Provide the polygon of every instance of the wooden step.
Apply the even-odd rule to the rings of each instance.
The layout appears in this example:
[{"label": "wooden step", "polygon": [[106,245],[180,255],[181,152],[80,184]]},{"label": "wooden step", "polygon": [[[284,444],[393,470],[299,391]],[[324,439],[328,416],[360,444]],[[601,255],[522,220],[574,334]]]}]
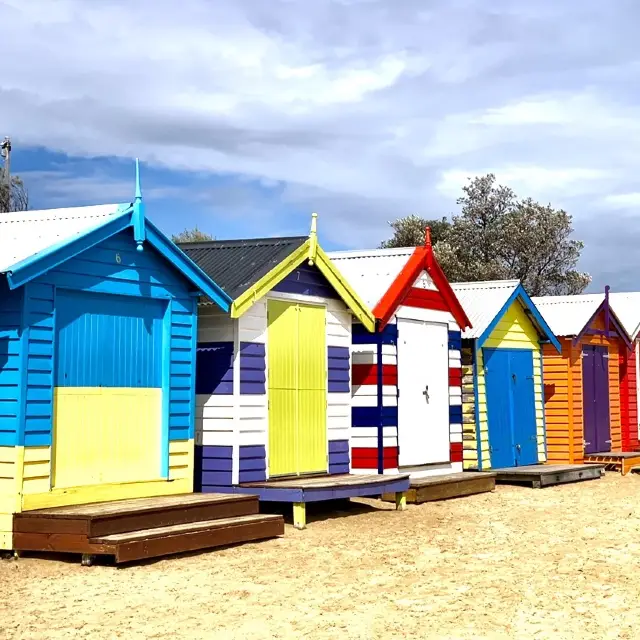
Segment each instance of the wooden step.
[{"label": "wooden step", "polygon": [[89,538],[189,523],[257,514],[259,510],[258,496],[239,494],[182,494],[169,496],[123,500],[38,510],[24,512],[14,517],[14,533],[73,534]]},{"label": "wooden step", "polygon": [[84,556],[106,555],[114,556],[116,563],[128,562],[144,559],[276,537],[284,534],[284,521],[281,515],[263,515],[256,514],[243,516],[180,524],[88,538],[74,534],[20,533],[14,534],[14,546],[17,551],[41,551],[65,553],[78,553]]},{"label": "wooden step", "polygon": [[[425,502],[445,500],[454,498],[463,497],[495,490],[496,474],[481,472],[457,472],[454,473],[411,478],[410,488],[407,492],[407,503],[421,504]],[[395,495],[385,494],[382,499],[392,503],[395,499]]]}]

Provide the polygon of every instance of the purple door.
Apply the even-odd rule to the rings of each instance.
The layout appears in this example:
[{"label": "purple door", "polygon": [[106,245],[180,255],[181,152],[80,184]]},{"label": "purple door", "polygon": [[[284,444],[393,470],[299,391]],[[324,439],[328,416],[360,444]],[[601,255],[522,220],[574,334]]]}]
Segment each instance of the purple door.
[{"label": "purple door", "polygon": [[588,345],[583,347],[582,353],[584,426],[585,454],[591,454],[611,451],[611,445],[609,403],[608,348]]}]

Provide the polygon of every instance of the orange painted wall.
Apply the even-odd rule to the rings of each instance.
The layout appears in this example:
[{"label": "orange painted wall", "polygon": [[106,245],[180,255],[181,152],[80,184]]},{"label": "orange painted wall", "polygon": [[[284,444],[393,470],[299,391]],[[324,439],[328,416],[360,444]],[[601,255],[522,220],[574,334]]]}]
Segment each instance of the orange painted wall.
[{"label": "orange painted wall", "polygon": [[[581,356],[582,346],[587,344],[607,346],[609,351],[609,392],[612,451],[620,451],[622,446],[620,400],[620,369],[619,354],[621,342],[618,338],[608,339],[602,336],[586,336],[576,345],[572,346],[572,338],[560,338],[563,352],[559,355],[551,345],[543,345],[543,376],[545,391],[545,413],[547,440],[547,459],[550,464],[582,463],[584,446],[583,415],[582,362]],[[603,317],[598,317],[591,327],[602,329],[604,325]]]}]

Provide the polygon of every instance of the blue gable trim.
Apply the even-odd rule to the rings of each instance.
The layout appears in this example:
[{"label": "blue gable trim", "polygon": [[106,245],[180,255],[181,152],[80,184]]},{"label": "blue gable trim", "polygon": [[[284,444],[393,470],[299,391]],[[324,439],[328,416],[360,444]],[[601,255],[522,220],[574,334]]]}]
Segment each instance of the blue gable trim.
[{"label": "blue gable trim", "polygon": [[232,302],[231,298],[189,258],[154,225],[149,220],[145,220],[146,230],[146,240],[195,286],[203,294],[213,301],[225,312],[229,312]]},{"label": "blue gable trim", "polygon": [[478,339],[477,348],[481,348],[492,333],[504,315],[515,301],[519,298],[524,307],[528,310],[535,325],[542,338],[550,342],[560,354],[561,350],[561,345],[551,329],[542,316],[521,284],[519,284],[493,320]]},{"label": "blue gable trim", "polygon": [[114,216],[102,224],[89,230],[85,234],[74,237],[69,241],[57,243],[39,253],[35,254],[13,266],[11,270],[6,274],[10,290],[21,286],[116,234],[131,226],[131,208],[123,209],[122,215]]},{"label": "blue gable trim", "polygon": [[[114,216],[101,225],[92,228],[84,234],[75,237],[69,241],[58,243],[41,252],[30,257],[15,265],[6,275],[10,289],[15,289],[40,276],[52,269],[133,225],[133,208],[129,205],[122,205],[122,213]],[[229,312],[232,301],[228,295],[154,225],[145,219],[146,233],[146,241],[153,247],[200,292],[218,305],[223,311]]]}]

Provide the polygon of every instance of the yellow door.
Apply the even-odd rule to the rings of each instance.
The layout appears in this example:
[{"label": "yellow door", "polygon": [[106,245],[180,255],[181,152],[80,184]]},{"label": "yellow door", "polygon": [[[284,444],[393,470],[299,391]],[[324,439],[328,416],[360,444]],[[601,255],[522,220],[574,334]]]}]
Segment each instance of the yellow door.
[{"label": "yellow door", "polygon": [[161,439],[162,389],[58,387],[54,394],[54,434],[52,487],[64,488],[111,483],[119,483],[158,479]]},{"label": "yellow door", "polygon": [[297,305],[278,301],[268,301],[268,391],[269,411],[269,476],[297,474],[297,432],[296,428],[297,414]]},{"label": "yellow door", "polygon": [[325,311],[324,307],[277,301],[268,301],[268,382],[269,404],[269,476],[276,476],[323,472],[327,470],[326,401],[326,366]]},{"label": "yellow door", "polygon": [[327,402],[326,389],[327,379],[326,320],[324,307],[298,304],[298,452],[300,473],[322,472],[327,470],[327,439],[326,424]]}]

